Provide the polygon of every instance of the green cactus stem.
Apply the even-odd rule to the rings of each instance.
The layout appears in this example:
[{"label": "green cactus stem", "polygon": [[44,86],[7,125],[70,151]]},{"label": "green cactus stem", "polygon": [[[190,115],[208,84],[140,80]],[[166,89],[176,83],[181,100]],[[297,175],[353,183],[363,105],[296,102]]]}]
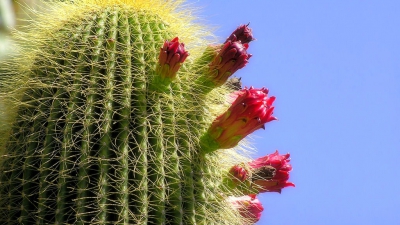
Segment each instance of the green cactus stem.
[{"label": "green cactus stem", "polygon": [[[20,44],[20,52],[5,68],[5,78],[1,82],[0,99],[10,104],[0,110],[2,118],[0,138],[0,224],[172,224],[244,224],[245,218],[226,201],[227,196],[241,195],[237,191],[223,187],[224,174],[234,165],[247,159],[235,150],[211,151],[201,144],[201,139],[214,119],[229,107],[224,103],[232,89],[227,85],[200,82],[199,79],[206,79],[209,73],[207,67],[213,58],[202,54],[208,54],[209,34],[206,28],[192,22],[191,11],[182,8],[182,1],[141,0],[137,1],[121,0],[79,0],[48,3],[51,12],[36,15],[37,21],[32,23],[32,30],[16,34]],[[175,54],[186,54],[174,65],[163,65],[164,71],[172,68],[173,77],[164,78],[158,68],[160,50],[167,40],[177,40],[185,42]],[[24,41],[30,42],[28,48]]]}]

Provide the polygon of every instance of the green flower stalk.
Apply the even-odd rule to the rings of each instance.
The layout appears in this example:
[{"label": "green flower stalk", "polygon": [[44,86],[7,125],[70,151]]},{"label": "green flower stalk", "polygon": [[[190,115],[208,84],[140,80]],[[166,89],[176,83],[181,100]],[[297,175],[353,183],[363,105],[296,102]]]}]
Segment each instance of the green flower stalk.
[{"label": "green flower stalk", "polygon": [[[230,115],[242,115],[245,107],[254,111],[253,102],[260,101],[258,109],[264,116],[250,115],[248,122],[252,128],[246,129],[245,134],[240,133],[242,117],[218,116],[229,108],[224,104],[233,90],[232,84],[224,84],[232,74],[245,65],[250,56],[247,52],[248,42],[254,39],[248,26],[239,27],[219,50],[210,54],[210,34],[207,28],[194,23],[190,9],[182,7],[183,1],[139,0],[77,0],[73,1],[56,1],[48,3],[49,12],[36,15],[29,31],[14,34],[19,41],[19,52],[14,59],[3,66],[5,72],[1,81],[0,99],[5,107],[1,108],[0,155],[0,224],[172,224],[243,224],[260,219],[260,210],[248,215],[230,200],[229,196],[243,195],[241,191],[226,187],[224,179],[231,166],[250,160],[237,151],[244,147],[238,142],[253,131],[272,119],[272,97],[266,97],[265,89],[246,89],[235,93],[240,100],[244,96],[263,95],[262,99],[244,100],[227,110]],[[222,151],[217,150],[238,146],[236,150]],[[227,131],[228,123],[234,127],[235,132]]]}]

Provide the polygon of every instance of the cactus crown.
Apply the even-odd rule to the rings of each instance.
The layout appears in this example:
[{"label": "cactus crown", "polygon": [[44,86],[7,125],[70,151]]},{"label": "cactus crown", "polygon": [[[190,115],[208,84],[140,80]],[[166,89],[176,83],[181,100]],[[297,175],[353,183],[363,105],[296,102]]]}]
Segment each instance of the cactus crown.
[{"label": "cactus crown", "polygon": [[[22,45],[20,55],[4,67],[8,69],[2,81],[0,97],[5,104],[1,111],[2,121],[0,148],[2,159],[0,163],[0,223],[5,224],[192,224],[241,224],[253,222],[255,218],[248,218],[225,201],[228,196],[239,196],[245,193],[225,184],[224,180],[233,165],[250,160],[243,155],[243,141],[235,150],[215,151],[220,145],[206,133],[215,118],[229,108],[227,101],[232,88],[210,80],[210,74],[218,75],[218,71],[209,72],[209,65],[213,60],[213,68],[219,68],[215,47],[206,47],[212,36],[206,28],[193,22],[192,11],[182,7],[183,1],[139,0],[79,0],[48,4],[49,14],[38,14],[38,19],[26,33],[17,34]],[[186,54],[183,48],[187,47],[190,56],[186,61],[172,60],[165,55],[170,46],[172,54]],[[231,49],[229,40],[225,47],[228,56],[241,43],[236,41]],[[237,55],[247,62],[247,45]],[[175,65],[176,76],[161,76],[171,68]],[[229,71],[229,59],[222,71]],[[173,42],[184,41],[185,46]],[[164,57],[160,59],[160,47]],[[160,61],[167,64],[159,66]]]}]

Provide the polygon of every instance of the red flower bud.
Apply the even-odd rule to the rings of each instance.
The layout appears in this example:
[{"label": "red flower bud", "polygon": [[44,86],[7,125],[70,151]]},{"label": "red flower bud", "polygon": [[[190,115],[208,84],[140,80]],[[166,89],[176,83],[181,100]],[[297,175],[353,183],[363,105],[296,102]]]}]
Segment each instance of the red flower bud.
[{"label": "red flower bud", "polygon": [[289,164],[290,160],[290,154],[280,155],[278,151],[276,152],[257,159],[249,163],[249,166],[252,171],[252,183],[255,184],[255,188],[260,192],[277,192],[281,193],[281,190],[286,187],[290,186],[294,187],[295,185],[288,181],[289,177],[289,173],[292,169],[292,166]]},{"label": "red flower bud", "polygon": [[175,77],[177,72],[182,64],[188,56],[189,54],[185,49],[183,43],[179,43],[179,41],[178,37],[176,37],[170,41],[165,41],[163,46],[160,50],[159,60],[159,64],[157,66],[156,72],[162,76],[163,77],[173,78]]},{"label": "red flower bud", "polygon": [[258,200],[256,195],[253,194],[240,197],[228,197],[228,202],[230,202],[233,208],[237,209],[242,216],[246,219],[246,223],[244,224],[253,224],[260,220],[261,214],[264,209],[260,201]]},{"label": "red flower bud", "polygon": [[218,147],[222,149],[231,148],[237,145],[239,141],[254,131],[260,128],[264,128],[264,124],[276,119],[273,115],[272,117],[274,107],[271,106],[276,97],[268,97],[268,89],[263,88],[261,89],[255,89],[251,86],[250,89],[243,89],[234,93],[237,97],[228,110],[214,120],[208,131],[209,136],[214,139],[217,144],[218,142]]},{"label": "red flower bud", "polygon": [[248,23],[247,25],[241,25],[228,37],[224,43],[226,43],[229,41],[236,42],[234,41],[239,41],[243,44],[248,43],[254,40],[252,33],[252,30],[248,27]]},{"label": "red flower bud", "polygon": [[232,167],[229,172],[234,178],[233,181],[236,184],[240,183],[238,182],[243,182],[248,178],[248,174],[247,170],[240,166],[240,165],[236,165]]},{"label": "red flower bud", "polygon": [[243,68],[248,62],[248,59],[252,56],[247,53],[248,43],[243,44],[239,41],[231,42],[233,41],[227,41],[221,48],[213,59],[209,66],[210,75],[211,80],[217,85],[219,86],[225,83],[229,77],[239,69]]}]

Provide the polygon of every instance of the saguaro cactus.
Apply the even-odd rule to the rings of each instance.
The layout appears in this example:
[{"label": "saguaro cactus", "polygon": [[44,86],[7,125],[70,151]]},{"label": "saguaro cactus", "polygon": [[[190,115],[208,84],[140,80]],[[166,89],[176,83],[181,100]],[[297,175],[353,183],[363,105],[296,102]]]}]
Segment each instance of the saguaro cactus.
[{"label": "saguaro cactus", "polygon": [[[7,105],[1,111],[3,118],[1,122],[0,205],[0,224],[245,224],[257,221],[262,209],[253,192],[238,188],[225,181],[234,177],[230,171],[231,166],[250,160],[231,149],[216,151],[233,147],[249,133],[263,127],[265,123],[275,119],[272,115],[274,97],[268,97],[268,90],[251,88],[235,92],[225,82],[235,71],[245,66],[250,56],[247,52],[248,44],[253,38],[247,25],[241,26],[221,45],[210,45],[207,30],[191,22],[190,12],[181,7],[182,1],[141,0],[76,0],[49,4],[50,13],[40,16],[27,33],[19,34],[21,49],[19,56],[3,67],[8,71],[3,74],[1,100]],[[240,199],[251,199],[251,210],[239,205],[243,203]],[[230,98],[236,99],[229,108]],[[250,193],[251,197],[239,198]]]}]

